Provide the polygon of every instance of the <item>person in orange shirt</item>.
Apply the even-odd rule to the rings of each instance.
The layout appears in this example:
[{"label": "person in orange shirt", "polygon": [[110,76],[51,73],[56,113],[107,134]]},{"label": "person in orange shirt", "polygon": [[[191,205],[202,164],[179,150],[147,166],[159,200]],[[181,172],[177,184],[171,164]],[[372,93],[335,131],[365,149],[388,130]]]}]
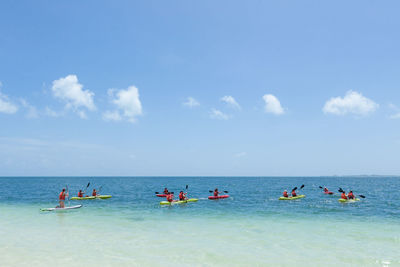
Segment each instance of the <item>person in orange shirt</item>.
[{"label": "person in orange shirt", "polygon": [[286,189],[285,191],[284,189],[283,196],[284,197],[288,198],[289,196]]},{"label": "person in orange shirt", "polygon": [[173,202],[174,195],[173,194],[169,192],[166,197],[167,201],[169,202]]},{"label": "person in orange shirt", "polygon": [[59,207],[61,208],[65,208],[65,197],[68,197],[68,192],[65,192],[65,188],[63,188],[59,195]]},{"label": "person in orange shirt", "polygon": [[341,195],[341,199],[343,199],[347,200],[347,197],[345,191],[343,191]]}]

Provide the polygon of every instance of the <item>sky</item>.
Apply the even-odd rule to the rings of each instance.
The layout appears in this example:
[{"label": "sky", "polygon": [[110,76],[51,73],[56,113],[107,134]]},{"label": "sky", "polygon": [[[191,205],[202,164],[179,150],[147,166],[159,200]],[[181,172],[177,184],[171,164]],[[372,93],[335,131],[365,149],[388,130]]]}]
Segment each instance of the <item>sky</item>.
[{"label": "sky", "polygon": [[400,21],[398,1],[155,1],[22,1],[2,0],[0,4],[0,176],[93,176],[234,176],[300,176],[377,174],[386,175],[400,175]]}]

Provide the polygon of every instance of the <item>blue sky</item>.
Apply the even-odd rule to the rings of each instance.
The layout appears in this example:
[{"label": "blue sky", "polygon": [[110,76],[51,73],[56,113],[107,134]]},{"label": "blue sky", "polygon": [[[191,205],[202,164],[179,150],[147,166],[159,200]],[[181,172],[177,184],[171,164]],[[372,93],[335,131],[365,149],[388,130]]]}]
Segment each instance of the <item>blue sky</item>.
[{"label": "blue sky", "polygon": [[330,175],[353,174],[400,174],[398,153],[400,149],[400,19],[398,12],[400,5],[397,1],[103,1],[10,1],[0,1],[0,175]]}]

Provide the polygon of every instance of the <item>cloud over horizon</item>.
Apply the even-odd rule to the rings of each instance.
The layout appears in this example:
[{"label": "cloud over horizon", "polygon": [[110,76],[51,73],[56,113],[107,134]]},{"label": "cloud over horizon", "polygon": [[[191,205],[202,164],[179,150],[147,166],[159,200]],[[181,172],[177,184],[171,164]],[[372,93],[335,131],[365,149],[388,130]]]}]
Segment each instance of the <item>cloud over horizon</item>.
[{"label": "cloud over horizon", "polygon": [[285,113],[278,98],[271,94],[266,94],[263,97],[264,102],[265,100],[265,112],[267,113],[271,113],[277,115],[281,115]]},{"label": "cloud over horizon", "polygon": [[333,97],[326,102],[323,108],[323,112],[326,114],[342,115],[351,114],[365,116],[370,114],[374,112],[380,106],[370,99],[365,97],[360,93],[355,91],[350,90],[346,92],[345,97]]},{"label": "cloud over horizon", "polygon": [[231,117],[230,116],[226,114],[221,111],[214,108],[212,108],[210,112],[210,117],[213,119],[223,120],[227,120]]},{"label": "cloud over horizon", "polygon": [[67,109],[72,109],[82,118],[86,118],[86,115],[82,108],[86,108],[87,110],[92,111],[96,110],[93,99],[94,93],[89,90],[83,90],[83,85],[79,83],[78,79],[76,75],[69,75],[54,81],[51,89],[54,97],[59,99],[65,103]]},{"label": "cloud over horizon", "polygon": [[115,89],[108,89],[108,95],[112,98],[111,102],[117,107],[117,110],[111,111],[107,111],[103,113],[103,119],[107,121],[121,121],[124,117],[128,121],[132,123],[136,122],[137,116],[142,115],[142,106],[141,102],[139,98],[139,92],[138,88],[134,86],[131,86],[126,89],[117,90]]},{"label": "cloud over horizon", "polygon": [[18,106],[17,106],[10,101],[7,95],[6,95],[1,92],[2,88],[2,84],[0,81],[0,113],[13,114],[17,112],[18,110]]}]

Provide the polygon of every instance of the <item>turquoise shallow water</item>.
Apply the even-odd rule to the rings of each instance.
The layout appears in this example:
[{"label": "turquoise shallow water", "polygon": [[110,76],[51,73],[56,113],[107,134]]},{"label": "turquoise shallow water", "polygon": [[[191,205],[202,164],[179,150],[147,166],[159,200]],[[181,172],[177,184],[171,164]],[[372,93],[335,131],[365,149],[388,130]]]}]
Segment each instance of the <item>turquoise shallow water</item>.
[{"label": "turquoise shallow water", "polygon": [[[60,177],[54,178],[24,177],[2,177],[0,183],[0,266],[69,266],[78,262],[84,266],[125,264],[129,266],[174,265],[193,266],[335,266],[340,264],[346,266],[400,266],[400,178],[354,177],[283,178],[265,177],[137,177],[133,178],[95,177]],[[79,203],[84,205],[81,209],[65,212],[39,212],[40,207],[52,207],[56,205],[59,190],[67,184],[72,194],[89,182],[96,187],[102,186],[102,193],[114,195],[109,200],[71,201],[71,205]],[[166,186],[175,193],[184,188],[188,183],[190,196],[199,198],[199,202],[168,207],[157,204],[164,199],[153,196],[155,191],[160,191]],[[356,203],[339,204],[337,200],[339,196],[325,196],[319,188],[319,184],[337,192],[339,186],[346,190],[350,189],[367,197]],[[305,183],[305,187],[300,193],[308,197],[295,201],[277,201],[283,189],[290,189]],[[229,191],[231,198],[215,201],[207,200],[208,190],[216,188]]]}]

